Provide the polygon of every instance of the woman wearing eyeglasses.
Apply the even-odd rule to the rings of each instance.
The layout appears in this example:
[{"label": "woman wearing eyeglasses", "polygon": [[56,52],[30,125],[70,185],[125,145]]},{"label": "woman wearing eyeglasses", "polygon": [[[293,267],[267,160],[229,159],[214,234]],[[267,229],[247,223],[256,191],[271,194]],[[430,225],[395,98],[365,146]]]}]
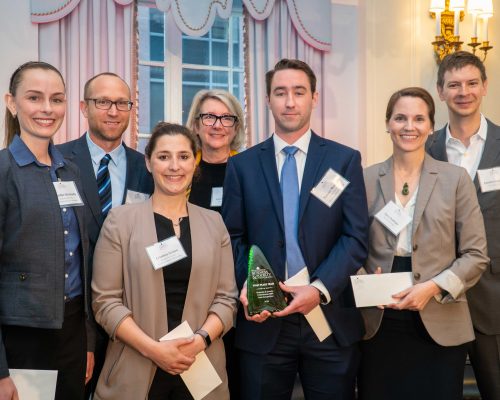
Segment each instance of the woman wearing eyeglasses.
[{"label": "woman wearing eyeglasses", "polygon": [[[244,143],[244,118],[242,109],[238,100],[226,90],[201,90],[194,97],[188,118],[187,125],[197,136],[199,150],[196,156],[198,170],[193,180],[189,196],[189,201],[194,204],[220,212],[222,203],[223,189],[227,161],[230,156],[235,155]],[[234,347],[234,329],[232,329],[223,337],[226,355],[226,365],[231,398],[239,398],[238,365],[236,351]]]},{"label": "woman wearing eyeglasses", "polygon": [[193,181],[189,197],[189,201],[194,204],[220,212],[222,203],[222,190],[228,158],[237,153],[244,143],[244,121],[243,112],[239,102],[232,94],[222,90],[202,90],[196,94],[190,110],[187,125],[196,135],[201,149],[197,154],[198,175]]}]

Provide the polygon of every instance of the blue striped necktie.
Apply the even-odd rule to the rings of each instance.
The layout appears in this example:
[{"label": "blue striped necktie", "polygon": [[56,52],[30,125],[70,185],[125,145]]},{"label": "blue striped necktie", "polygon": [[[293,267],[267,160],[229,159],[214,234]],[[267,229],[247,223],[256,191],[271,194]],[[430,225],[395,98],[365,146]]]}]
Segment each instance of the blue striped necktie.
[{"label": "blue striped necktie", "polygon": [[97,180],[98,192],[100,200],[102,213],[105,218],[111,208],[112,204],[111,180],[108,167],[111,157],[108,153],[101,160],[97,174],[96,178]]},{"label": "blue striped necktie", "polygon": [[288,277],[292,277],[303,268],[305,264],[299,245],[297,236],[298,234],[299,194],[298,176],[296,162],[294,155],[299,149],[294,146],[288,146],[282,149],[286,156],[281,172],[281,177],[280,184],[282,192],[285,235],[286,247],[286,256]]}]

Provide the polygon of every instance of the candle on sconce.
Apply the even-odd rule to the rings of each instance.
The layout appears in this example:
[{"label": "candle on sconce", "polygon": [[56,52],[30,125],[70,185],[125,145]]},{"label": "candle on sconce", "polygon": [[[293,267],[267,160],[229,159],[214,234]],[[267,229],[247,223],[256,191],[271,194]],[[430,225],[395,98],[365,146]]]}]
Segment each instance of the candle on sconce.
[{"label": "candle on sconce", "polygon": [[472,15],[473,27],[473,37],[478,37],[478,29],[477,18],[477,14],[473,13]]},{"label": "candle on sconce", "polygon": [[454,12],[454,36],[459,36],[459,28],[460,14],[460,10],[456,9]]},{"label": "candle on sconce", "polygon": [[436,21],[436,35],[434,36],[440,36],[442,35],[441,28],[441,14],[445,9],[445,0],[431,0],[431,4],[429,10],[430,12],[434,12],[435,13]]},{"label": "candle on sconce", "polygon": [[488,41],[488,19],[490,18],[483,18],[483,41]]},{"label": "candle on sconce", "polygon": [[488,41],[488,19],[493,16],[493,4],[492,0],[483,0],[483,6],[481,15],[480,15],[483,20],[483,34],[484,32],[483,42]]}]

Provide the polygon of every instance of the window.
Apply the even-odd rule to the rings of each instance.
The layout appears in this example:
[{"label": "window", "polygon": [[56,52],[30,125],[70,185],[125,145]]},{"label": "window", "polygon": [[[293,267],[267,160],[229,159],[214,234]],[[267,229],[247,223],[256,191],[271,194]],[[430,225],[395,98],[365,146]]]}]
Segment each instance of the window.
[{"label": "window", "polygon": [[165,13],[140,2],[138,6],[139,50],[138,71],[139,112],[138,123],[139,134],[138,149],[143,151],[152,128],[160,120],[186,122],[193,97],[201,89],[220,88],[232,92],[244,104],[243,17],[241,0],[233,0],[232,15],[229,19],[225,20],[217,16],[210,31],[202,37],[185,36],[177,27],[170,13]]}]

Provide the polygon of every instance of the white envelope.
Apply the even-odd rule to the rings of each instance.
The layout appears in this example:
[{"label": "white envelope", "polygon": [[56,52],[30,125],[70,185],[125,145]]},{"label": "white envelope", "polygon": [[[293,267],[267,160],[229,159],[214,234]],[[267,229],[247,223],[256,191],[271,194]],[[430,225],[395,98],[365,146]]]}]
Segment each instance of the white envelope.
[{"label": "white envelope", "polygon": [[18,369],[9,369],[10,376],[16,386],[20,400],[54,400],[55,394],[58,370],[40,370]]},{"label": "white envelope", "polygon": [[[180,374],[180,375],[194,399],[195,400],[200,400],[222,383],[222,381],[204,351],[196,355],[195,361],[188,370]],[[160,341],[171,340],[190,337],[193,336],[193,332],[187,321],[185,321],[161,338]]]},{"label": "white envelope", "polygon": [[[304,316],[317,336],[320,342],[321,342],[333,333],[328,322],[320,306],[319,305]],[[298,286],[309,285],[310,279],[307,267],[305,267],[293,276],[284,282],[288,286]]]},{"label": "white envelope", "polygon": [[357,307],[367,307],[391,304],[398,302],[391,296],[397,293],[413,286],[412,272],[400,272],[398,273],[370,274],[366,275],[357,275],[351,276],[351,280],[355,299]]}]

